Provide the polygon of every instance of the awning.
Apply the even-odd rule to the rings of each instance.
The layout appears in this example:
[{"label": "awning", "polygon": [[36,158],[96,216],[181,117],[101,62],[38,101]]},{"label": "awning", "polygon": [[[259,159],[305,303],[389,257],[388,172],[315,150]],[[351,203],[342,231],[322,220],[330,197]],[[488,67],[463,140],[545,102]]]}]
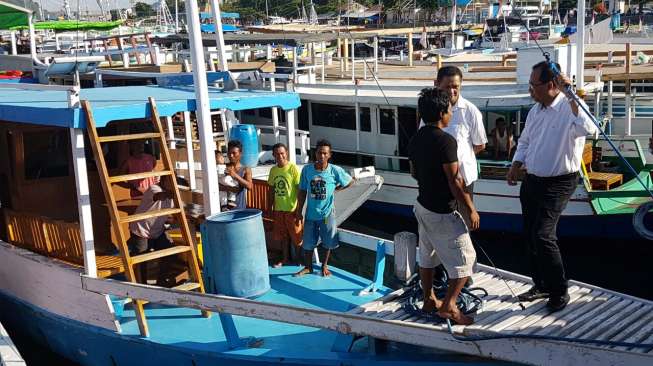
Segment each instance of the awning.
[{"label": "awning", "polygon": [[[33,24],[35,29],[48,29],[53,30],[56,32],[60,32],[82,30],[109,30],[117,27],[121,25],[123,21],[105,22],[94,22],[71,20],[63,20],[59,21],[46,21]],[[19,26],[11,27],[11,29],[27,29],[27,25],[21,25]],[[0,22],[2,22],[1,17]]]},{"label": "awning", "polygon": [[32,12],[31,10],[27,9],[8,3],[0,1],[0,29],[11,29],[22,26],[27,27],[28,25],[28,17]]}]

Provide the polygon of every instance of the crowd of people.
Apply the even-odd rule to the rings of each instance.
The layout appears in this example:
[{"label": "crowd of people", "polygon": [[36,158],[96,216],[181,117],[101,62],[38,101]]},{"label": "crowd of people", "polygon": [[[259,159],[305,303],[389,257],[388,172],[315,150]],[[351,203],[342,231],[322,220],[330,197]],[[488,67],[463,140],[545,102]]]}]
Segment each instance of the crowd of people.
[{"label": "crowd of people", "polygon": [[[409,150],[410,172],[418,184],[418,196],[413,210],[418,224],[420,277],[424,296],[422,311],[461,324],[472,324],[474,319],[458,310],[456,302],[461,291],[470,281],[476,262],[476,254],[470,233],[483,225],[473,202],[474,184],[478,177],[476,155],[486,149],[487,139],[480,110],[461,95],[463,74],[456,66],[439,68],[435,88],[426,88],[420,92],[418,102],[420,126],[411,141]],[[525,127],[516,146],[505,120],[500,117],[490,135],[495,157],[512,158],[512,165],[507,175],[507,183],[515,186],[518,176],[524,175],[520,190],[520,197],[526,249],[534,285],[518,299],[525,302],[548,297],[547,307],[553,312],[563,309],[569,301],[564,263],[557,243],[556,228],[559,219],[577,185],[586,136],[595,132],[594,124],[564,92],[569,80],[564,76],[556,75],[546,62],[533,66],[528,89],[535,103],[528,114]],[[335,207],[335,192],[350,187],[355,181],[343,168],[330,163],[332,145],[326,140],[319,140],[314,150],[314,162],[299,169],[289,158],[288,148],[282,142],[272,146],[275,163],[268,176],[269,196],[273,218],[272,239],[281,250],[281,258],[275,265],[279,266],[292,263],[304,265],[294,276],[314,273],[312,257],[314,249],[320,244],[326,251],[321,270],[321,276],[330,276],[328,265],[331,251],[338,247]],[[224,174],[233,180],[233,184],[221,184],[221,188],[234,196],[227,209],[245,208],[247,191],[253,188],[251,169],[241,164],[242,144],[233,139],[228,144],[227,153],[229,161]],[[136,253],[163,248],[171,244],[164,234],[165,217],[137,222],[131,225],[130,251]],[[168,207],[171,203],[166,183],[148,179],[128,182],[133,195],[143,196],[137,212]],[[153,169],[155,161],[141,146],[131,145],[131,157],[124,163],[125,174],[136,173]],[[445,297],[438,299],[432,288],[434,272],[439,265],[448,273],[448,286]]]}]

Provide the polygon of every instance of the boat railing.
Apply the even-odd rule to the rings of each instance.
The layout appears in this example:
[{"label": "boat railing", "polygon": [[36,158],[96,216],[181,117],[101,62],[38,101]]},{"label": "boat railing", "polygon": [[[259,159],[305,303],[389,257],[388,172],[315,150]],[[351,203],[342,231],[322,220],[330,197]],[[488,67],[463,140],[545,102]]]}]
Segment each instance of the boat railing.
[{"label": "boat railing", "polygon": [[26,90],[49,91],[63,91],[67,92],[68,106],[71,108],[79,107],[80,104],[79,97],[80,86],[62,85],[32,84],[26,83],[14,83],[6,84],[0,83],[0,89],[15,89]]}]

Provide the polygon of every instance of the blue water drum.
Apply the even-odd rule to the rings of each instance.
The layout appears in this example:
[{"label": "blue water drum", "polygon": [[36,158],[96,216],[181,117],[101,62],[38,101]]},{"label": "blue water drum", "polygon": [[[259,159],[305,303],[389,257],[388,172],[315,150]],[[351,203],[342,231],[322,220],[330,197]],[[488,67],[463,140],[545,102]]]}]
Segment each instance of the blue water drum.
[{"label": "blue water drum", "polygon": [[269,272],[267,252],[261,211],[254,209],[242,209],[229,211],[210,216],[201,227],[204,265],[204,279],[207,292],[237,297],[250,298],[259,296],[267,292],[270,288]]},{"label": "blue water drum", "polygon": [[231,127],[229,139],[232,140],[239,140],[243,147],[241,158],[241,164],[248,167],[255,167],[258,162],[259,149],[257,131],[255,125],[245,124],[238,124]]}]

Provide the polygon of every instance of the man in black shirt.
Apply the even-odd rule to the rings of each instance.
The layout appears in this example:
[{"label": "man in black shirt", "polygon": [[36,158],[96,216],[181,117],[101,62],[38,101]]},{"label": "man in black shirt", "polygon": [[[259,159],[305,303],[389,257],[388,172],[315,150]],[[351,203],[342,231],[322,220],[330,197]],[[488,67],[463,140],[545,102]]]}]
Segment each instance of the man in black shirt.
[{"label": "man in black shirt", "polygon": [[[450,96],[446,92],[427,87],[420,92],[418,104],[418,112],[425,124],[411,141],[409,150],[411,175],[418,181],[419,193],[415,207],[415,214],[418,222],[419,234],[419,254],[420,276],[424,293],[423,311],[429,313],[437,309],[437,315],[464,325],[472,324],[473,319],[463,314],[456,306],[458,295],[472,273],[476,257],[469,233],[469,229],[476,230],[479,226],[479,216],[468,193],[464,189],[464,182],[459,173],[456,139],[442,130],[448,125],[451,115]],[[432,289],[433,268],[441,263],[449,274],[448,290],[443,300],[437,299]],[[464,202],[470,212],[470,228],[468,228],[458,210],[457,201]]]}]

